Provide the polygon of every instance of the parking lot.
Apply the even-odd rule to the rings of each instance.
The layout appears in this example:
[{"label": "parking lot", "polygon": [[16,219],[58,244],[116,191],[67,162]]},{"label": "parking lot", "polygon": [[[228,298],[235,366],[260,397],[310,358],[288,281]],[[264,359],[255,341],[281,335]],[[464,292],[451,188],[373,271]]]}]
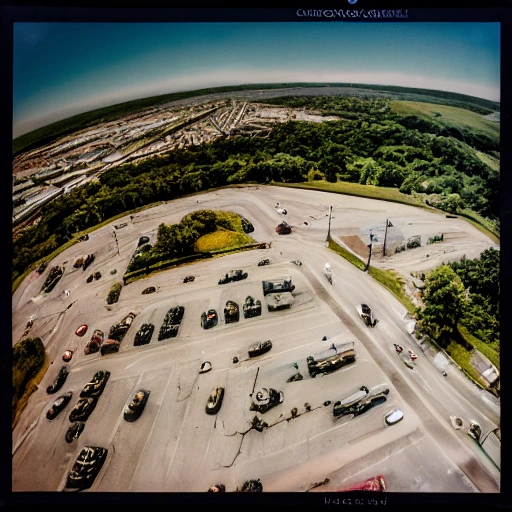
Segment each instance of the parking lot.
[{"label": "parking lot", "polygon": [[[461,377],[453,373],[451,383],[438,372],[430,359],[420,353],[415,370],[408,369],[396,354],[392,343],[419,350],[405,323],[405,308],[378,284],[325,247],[329,204],[335,203],[331,234],[339,239],[350,230],[369,228],[382,218],[393,217],[397,225],[413,222],[419,230],[432,225],[448,233],[466,231],[461,243],[484,248],[495,245],[471,225],[406,206],[312,192],[263,187],[228,189],[177,200],[115,222],[127,224],[119,229],[107,225],[58,256],[53,263],[65,265],[65,274],[50,294],[39,293],[45,276],[31,275],[13,296],[13,343],[20,339],[28,319],[34,319],[30,335],[42,337],[51,365],[13,431],[13,492],[65,490],[66,477],[82,446],[100,446],[109,449],[106,461],[89,492],[204,492],[213,484],[224,483],[227,492],[238,490],[246,480],[260,479],[264,492],[331,491],[380,473],[385,477],[389,492],[498,492],[499,472],[476,454],[470,439],[449,427],[449,412],[467,417],[468,409],[499,422],[499,408],[461,401],[458,395],[464,384],[452,387]],[[203,208],[234,211],[249,219],[256,229],[250,234],[258,241],[271,242],[271,248],[233,254],[163,271],[124,286],[117,303],[107,305],[106,298],[111,285],[120,280],[141,235],[154,235],[160,223],[177,223],[186,213]],[[261,316],[225,324],[223,312],[227,300],[234,300],[241,307],[248,294],[264,302],[262,280],[292,277],[294,301],[291,308],[270,312],[263,306]],[[110,370],[111,376],[79,439],[67,444],[64,437],[70,424],[68,416],[81,390],[97,370]],[[371,387],[383,384],[390,390],[385,401],[359,416],[333,417],[333,403],[362,385]],[[305,360],[338,343],[354,342],[357,361],[323,377],[310,377]],[[136,315],[116,354],[84,354],[84,347],[95,328],[106,332],[130,311]],[[71,390],[74,394],[69,406],[54,420],[46,420],[45,412],[57,396],[45,393],[63,363],[61,356],[65,349],[74,350],[63,392]],[[158,331],[167,311],[178,304],[186,309],[177,337],[158,341]],[[132,423],[123,420],[123,406],[140,387],[152,391],[141,418]],[[262,415],[250,409],[254,394],[263,387],[283,392],[284,401]],[[207,399],[217,385],[226,388],[221,408],[215,416],[204,413]],[[365,326],[355,307],[363,302],[370,302],[380,322],[373,329]],[[288,208],[287,221],[293,228],[291,235],[276,235],[275,226],[283,219],[274,208],[278,200]],[[144,322],[156,326],[151,342],[134,347],[134,336]],[[271,351],[250,359],[247,350],[252,342],[271,339]],[[246,280],[219,285],[218,279],[234,268],[249,273]],[[212,308],[219,314],[219,324],[206,330],[201,327],[200,314]],[[94,264],[85,272],[71,265],[78,256],[95,253]],[[383,416],[396,407],[405,412],[403,421],[388,427]],[[336,278],[331,286],[322,271],[328,260]],[[82,339],[73,333],[80,324],[88,324],[88,331]],[[252,427],[257,415],[268,425],[262,431]],[[102,278],[86,283],[89,272],[100,271]],[[203,361],[211,362],[211,372],[198,373]],[[270,265],[258,266],[260,258],[270,258]],[[156,292],[143,295],[142,290],[154,285]],[[194,282],[182,282],[186,275],[195,275]],[[298,372],[302,380],[287,381]],[[446,396],[441,405],[436,397]]]}]

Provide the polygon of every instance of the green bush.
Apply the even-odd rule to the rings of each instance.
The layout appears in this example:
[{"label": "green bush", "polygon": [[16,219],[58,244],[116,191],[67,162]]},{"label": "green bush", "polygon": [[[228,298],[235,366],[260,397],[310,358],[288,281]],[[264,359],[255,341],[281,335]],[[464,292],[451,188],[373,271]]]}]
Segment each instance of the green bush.
[{"label": "green bush", "polygon": [[115,283],[111,288],[108,295],[107,299],[107,303],[110,304],[116,303],[118,301],[121,291],[122,287],[122,283]]}]

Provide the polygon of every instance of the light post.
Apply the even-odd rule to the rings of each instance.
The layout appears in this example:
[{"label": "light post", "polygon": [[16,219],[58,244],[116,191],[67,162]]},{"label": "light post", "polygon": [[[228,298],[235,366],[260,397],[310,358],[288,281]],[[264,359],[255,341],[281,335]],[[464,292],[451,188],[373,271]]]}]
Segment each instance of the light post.
[{"label": "light post", "polygon": [[331,221],[332,211],[333,206],[330,206],[329,217],[328,227],[328,231],[326,241],[329,242],[330,238]]},{"label": "light post", "polygon": [[372,231],[370,228],[369,237],[369,242],[368,246],[369,250],[369,254],[367,262],[365,267],[364,272],[366,272],[369,270],[372,253],[372,246],[373,236]]}]

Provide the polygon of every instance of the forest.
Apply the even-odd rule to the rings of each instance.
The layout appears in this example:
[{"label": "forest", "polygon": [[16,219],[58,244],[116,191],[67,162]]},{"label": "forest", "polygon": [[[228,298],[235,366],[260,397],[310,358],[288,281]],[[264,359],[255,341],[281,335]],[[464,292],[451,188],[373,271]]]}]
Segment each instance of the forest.
[{"label": "forest", "polygon": [[79,233],[127,211],[218,187],[250,183],[301,183],[312,180],[341,181],[395,188],[407,194],[422,195],[425,203],[450,213],[471,210],[492,221],[499,231],[499,124],[489,122],[474,123],[471,111],[462,111],[468,121],[455,123],[443,120],[449,115],[442,105],[433,105],[434,111],[429,118],[413,108],[397,113],[392,100],[377,98],[360,98],[344,96],[295,97],[291,96],[265,102],[296,107],[303,106],[327,115],[339,116],[339,120],[319,123],[295,121],[279,124],[265,137],[231,136],[214,142],[182,149],[137,163],[127,163],[100,175],[97,180],[51,202],[42,209],[40,221],[27,228],[14,242],[12,282],[38,261],[43,259]]},{"label": "forest", "polygon": [[[419,331],[435,340],[445,350],[454,339],[469,351],[478,347],[499,369],[500,337],[500,252],[494,248],[490,248],[481,253],[480,257],[475,259],[462,258],[460,262],[454,262],[442,265],[424,276],[425,286],[421,296],[426,307],[417,309],[416,315]],[[476,347],[466,339],[465,332],[470,333],[480,346]],[[484,344],[483,351],[480,342]]]}]

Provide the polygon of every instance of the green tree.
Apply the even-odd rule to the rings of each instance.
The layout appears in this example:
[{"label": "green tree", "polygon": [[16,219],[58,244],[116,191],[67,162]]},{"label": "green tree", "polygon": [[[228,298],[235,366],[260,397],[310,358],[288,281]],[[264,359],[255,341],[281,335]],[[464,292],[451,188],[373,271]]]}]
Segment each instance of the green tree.
[{"label": "green tree", "polygon": [[467,300],[464,286],[460,278],[449,265],[442,265],[429,273],[426,277],[422,298],[425,304],[425,309],[418,311],[418,319],[420,329],[438,342],[440,346],[445,347],[449,344],[451,340],[456,338],[455,334],[457,324],[464,315],[466,310]]}]

